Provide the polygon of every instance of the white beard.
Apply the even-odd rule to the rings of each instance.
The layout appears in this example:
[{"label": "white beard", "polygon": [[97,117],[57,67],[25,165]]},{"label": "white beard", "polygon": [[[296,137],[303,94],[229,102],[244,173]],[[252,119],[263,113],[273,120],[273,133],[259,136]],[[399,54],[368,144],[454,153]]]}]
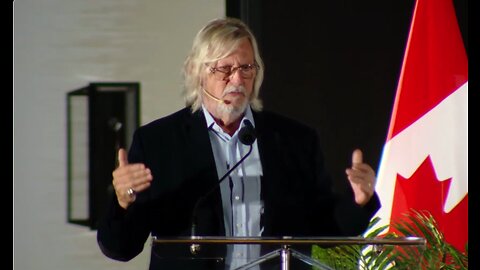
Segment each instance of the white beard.
[{"label": "white beard", "polygon": [[243,103],[238,106],[234,106],[233,104],[228,104],[222,103],[218,104],[216,108],[216,112],[219,118],[223,120],[225,125],[227,125],[233,122],[243,115],[248,105],[248,100],[245,100]]},{"label": "white beard", "polygon": [[[247,96],[241,104],[234,106],[233,102],[229,104],[224,103],[224,102],[217,104],[216,109],[216,113],[219,118],[223,120],[225,125],[227,125],[233,122],[243,115],[249,103]],[[224,92],[222,97],[226,96],[228,93],[238,91],[243,92],[246,96],[246,91],[243,86],[235,87],[231,86],[226,88]]]}]

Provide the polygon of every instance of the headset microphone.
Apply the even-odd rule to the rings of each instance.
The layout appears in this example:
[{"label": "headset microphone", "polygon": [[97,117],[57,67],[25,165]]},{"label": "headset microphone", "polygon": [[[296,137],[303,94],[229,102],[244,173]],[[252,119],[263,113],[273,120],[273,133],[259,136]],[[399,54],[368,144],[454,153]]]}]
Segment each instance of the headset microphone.
[{"label": "headset microphone", "polygon": [[209,97],[214,100],[220,103],[224,103],[225,102],[221,99],[215,97],[211,94],[205,89],[203,87],[203,92]]}]

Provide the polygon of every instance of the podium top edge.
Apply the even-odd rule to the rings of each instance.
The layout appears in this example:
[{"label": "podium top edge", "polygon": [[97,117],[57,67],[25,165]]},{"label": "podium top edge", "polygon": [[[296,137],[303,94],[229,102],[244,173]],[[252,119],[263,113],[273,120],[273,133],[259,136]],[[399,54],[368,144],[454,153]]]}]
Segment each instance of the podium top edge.
[{"label": "podium top edge", "polygon": [[373,238],[357,237],[293,237],[289,236],[275,237],[230,237],[212,236],[164,237],[152,236],[152,243],[155,244],[271,244],[290,245],[294,244],[298,245],[303,244],[309,244],[344,245],[398,245],[421,246],[426,246],[426,239],[419,237],[408,237],[386,238],[381,238],[377,237]]}]

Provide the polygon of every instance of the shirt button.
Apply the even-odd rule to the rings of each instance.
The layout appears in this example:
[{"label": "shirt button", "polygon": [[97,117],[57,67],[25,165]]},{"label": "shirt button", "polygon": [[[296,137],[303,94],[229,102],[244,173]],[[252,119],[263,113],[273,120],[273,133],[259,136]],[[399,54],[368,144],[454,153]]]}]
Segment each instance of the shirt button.
[{"label": "shirt button", "polygon": [[235,200],[239,200],[241,198],[239,196],[235,196]]},{"label": "shirt button", "polygon": [[242,225],[243,224],[239,223],[235,225],[239,228],[243,227],[242,226]]}]

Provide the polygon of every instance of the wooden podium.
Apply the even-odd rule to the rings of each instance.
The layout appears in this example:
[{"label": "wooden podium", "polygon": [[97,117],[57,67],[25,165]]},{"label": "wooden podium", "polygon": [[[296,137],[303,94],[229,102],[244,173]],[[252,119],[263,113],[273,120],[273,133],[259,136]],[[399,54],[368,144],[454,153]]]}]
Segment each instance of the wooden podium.
[{"label": "wooden podium", "polygon": [[[165,238],[152,237],[152,245],[174,245],[183,244],[190,247],[191,254],[191,258],[195,259],[199,250],[201,250],[203,245],[219,245],[223,246],[231,244],[242,244],[247,245],[251,244],[264,245],[274,245],[279,247],[270,252],[263,255],[258,258],[243,265],[235,270],[245,270],[263,263],[278,257],[280,258],[280,270],[289,270],[292,257],[296,258],[305,263],[323,270],[333,270],[332,268],[319,261],[308,256],[292,248],[292,246],[307,245],[323,245],[328,246],[351,245],[371,245],[375,247],[391,245],[396,246],[417,246],[420,248],[426,248],[426,239],[417,237],[400,237],[392,239],[378,238],[350,237],[291,237],[287,236],[281,237],[222,237],[195,236],[191,237]],[[212,259],[223,260],[222,256],[217,256]]]}]

